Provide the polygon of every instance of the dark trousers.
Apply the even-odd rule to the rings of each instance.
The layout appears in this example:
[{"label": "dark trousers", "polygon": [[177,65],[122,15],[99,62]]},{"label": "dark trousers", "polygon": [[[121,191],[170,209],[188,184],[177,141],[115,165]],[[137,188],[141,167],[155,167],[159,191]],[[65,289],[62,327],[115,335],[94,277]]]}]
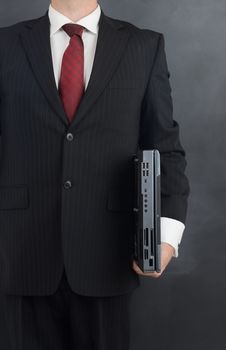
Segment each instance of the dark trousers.
[{"label": "dark trousers", "polygon": [[75,293],[71,290],[64,272],[60,285],[57,290],[53,295],[47,296],[23,296],[1,295],[1,300],[3,304],[6,333],[3,338],[8,340],[3,350],[129,350],[130,336],[130,302],[132,293],[125,294],[117,296],[97,297],[83,296]]}]

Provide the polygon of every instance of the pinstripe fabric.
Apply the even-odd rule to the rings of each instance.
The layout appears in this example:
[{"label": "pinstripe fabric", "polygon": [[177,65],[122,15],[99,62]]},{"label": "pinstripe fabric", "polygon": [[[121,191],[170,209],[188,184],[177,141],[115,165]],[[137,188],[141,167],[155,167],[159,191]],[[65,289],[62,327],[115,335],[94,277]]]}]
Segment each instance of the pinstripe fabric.
[{"label": "pinstripe fabric", "polygon": [[[186,166],[185,153],[179,139],[179,127],[172,117],[172,103],[162,34],[147,30],[142,30],[126,22],[112,19],[102,12],[95,58],[92,72],[88,86],[73,120],[70,124],[64,111],[54,80],[49,39],[49,20],[47,14],[38,19],[17,24],[0,30],[0,39],[4,50],[0,49],[0,119],[1,123],[0,164],[0,291],[21,295],[47,295],[56,292],[64,265],[72,289],[79,294],[98,296],[116,295],[129,292],[139,286],[139,276],[132,270],[133,230],[133,171],[132,156],[138,148],[158,148],[162,156],[162,215],[185,222],[189,187],[184,171]],[[71,180],[71,187],[65,188],[64,183]],[[74,137],[71,142],[67,137],[69,131]]]},{"label": "pinstripe fabric", "polygon": [[4,350],[74,350],[129,350],[130,340],[130,305],[132,293],[125,294],[107,297],[92,297],[80,295],[73,292],[68,285],[64,275],[56,292],[52,295],[44,296],[26,296],[2,295],[1,300],[3,307],[3,317],[5,318],[6,332],[3,346],[2,335],[0,332],[0,341]]}]

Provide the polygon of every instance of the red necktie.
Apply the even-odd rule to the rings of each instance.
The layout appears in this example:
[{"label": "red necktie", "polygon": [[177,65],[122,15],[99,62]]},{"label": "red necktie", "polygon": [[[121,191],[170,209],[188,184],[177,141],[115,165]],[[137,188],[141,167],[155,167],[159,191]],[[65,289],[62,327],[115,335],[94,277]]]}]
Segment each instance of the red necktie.
[{"label": "red necktie", "polygon": [[66,33],[71,37],[70,42],[67,48],[64,53],[62,63],[61,69],[61,73],[59,85],[59,93],[67,116],[70,122],[71,122],[74,116],[84,92],[84,50],[82,38],[82,33],[84,29],[81,25],[75,24],[67,24],[62,27]]}]

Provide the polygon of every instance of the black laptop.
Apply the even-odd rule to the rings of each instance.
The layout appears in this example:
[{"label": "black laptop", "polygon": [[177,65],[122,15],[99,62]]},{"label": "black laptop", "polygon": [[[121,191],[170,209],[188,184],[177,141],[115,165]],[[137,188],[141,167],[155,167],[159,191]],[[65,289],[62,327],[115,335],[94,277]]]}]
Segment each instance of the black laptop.
[{"label": "black laptop", "polygon": [[134,246],[134,257],[138,265],[143,272],[160,272],[161,268],[161,234],[160,230],[161,208],[161,194],[160,171],[160,154],[158,150],[139,150],[133,158],[134,162],[135,180],[135,203],[134,207],[135,223]]}]

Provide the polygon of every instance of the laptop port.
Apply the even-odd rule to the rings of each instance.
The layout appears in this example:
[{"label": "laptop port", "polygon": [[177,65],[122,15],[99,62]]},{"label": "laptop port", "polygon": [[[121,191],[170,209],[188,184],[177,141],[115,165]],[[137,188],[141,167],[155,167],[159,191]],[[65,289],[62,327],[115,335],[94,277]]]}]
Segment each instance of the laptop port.
[{"label": "laptop port", "polygon": [[153,267],[153,259],[149,259],[149,266]]},{"label": "laptop port", "polygon": [[151,255],[154,255],[154,233],[152,229],[151,232]]},{"label": "laptop port", "polygon": [[145,244],[147,247],[149,243],[149,235],[148,228],[145,228],[144,230],[144,234]]}]

